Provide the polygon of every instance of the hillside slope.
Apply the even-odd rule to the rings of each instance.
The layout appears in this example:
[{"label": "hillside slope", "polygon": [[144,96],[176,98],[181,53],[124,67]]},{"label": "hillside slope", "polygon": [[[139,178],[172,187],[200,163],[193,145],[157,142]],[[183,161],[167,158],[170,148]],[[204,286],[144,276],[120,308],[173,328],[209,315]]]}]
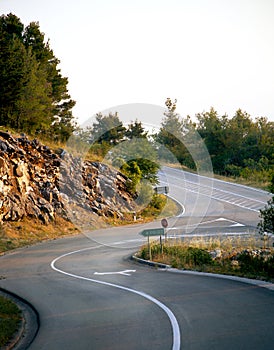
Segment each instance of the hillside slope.
[{"label": "hillside slope", "polygon": [[0,131],[0,223],[11,221],[19,221],[25,218],[32,218],[46,224],[55,220],[60,217],[76,222],[81,220],[91,224],[101,217],[113,217],[123,219],[124,213],[134,211],[134,202],[126,187],[127,178],[122,173],[114,171],[107,166],[96,162],[90,162],[74,157],[61,148],[57,153],[37,140],[30,140],[24,134],[17,138],[6,132]]}]

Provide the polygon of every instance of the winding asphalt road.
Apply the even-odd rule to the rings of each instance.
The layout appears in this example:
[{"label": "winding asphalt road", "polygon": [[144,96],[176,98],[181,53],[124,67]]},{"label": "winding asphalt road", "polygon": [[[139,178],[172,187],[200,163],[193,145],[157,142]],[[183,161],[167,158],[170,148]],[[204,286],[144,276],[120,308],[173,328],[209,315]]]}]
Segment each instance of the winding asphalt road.
[{"label": "winding asphalt road", "polygon": [[[40,317],[40,329],[29,349],[48,349],[164,349],[272,349],[274,342],[274,285],[269,285],[267,289],[257,285],[226,279],[158,269],[133,262],[129,257],[146,241],[138,234],[144,227],[139,225],[89,232],[73,237],[47,242],[13,252],[0,257],[0,287],[16,293],[30,302],[38,310]],[[189,174],[171,168],[163,168],[160,177],[161,183],[170,186],[170,195],[185,207],[178,217],[169,220],[169,235],[195,235],[203,233],[207,235],[219,234],[254,234],[258,219],[259,210],[271,196],[265,192],[251,189]],[[146,224],[145,228],[152,227],[159,227],[159,222]]]}]

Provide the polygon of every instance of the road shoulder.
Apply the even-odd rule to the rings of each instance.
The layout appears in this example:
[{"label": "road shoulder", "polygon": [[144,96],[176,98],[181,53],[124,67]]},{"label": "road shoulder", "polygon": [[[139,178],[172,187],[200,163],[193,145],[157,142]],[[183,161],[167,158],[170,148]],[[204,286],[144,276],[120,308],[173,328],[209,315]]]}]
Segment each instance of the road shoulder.
[{"label": "road shoulder", "polygon": [[17,331],[7,345],[2,349],[8,350],[12,349],[17,350],[22,350],[27,349],[34,339],[39,329],[39,317],[38,313],[32,305],[27,301],[15,294],[4,289],[0,288],[0,295],[10,300],[15,303],[22,312],[22,320]]}]

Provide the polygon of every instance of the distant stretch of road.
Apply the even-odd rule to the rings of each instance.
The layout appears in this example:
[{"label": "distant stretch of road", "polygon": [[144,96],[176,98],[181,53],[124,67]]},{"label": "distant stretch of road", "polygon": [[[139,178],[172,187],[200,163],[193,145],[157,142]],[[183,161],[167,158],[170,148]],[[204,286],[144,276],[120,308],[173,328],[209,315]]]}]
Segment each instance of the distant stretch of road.
[{"label": "distant stretch of road", "polygon": [[[136,263],[128,258],[146,241],[139,233],[145,227],[159,227],[160,221],[154,223],[93,231],[77,236],[49,242],[18,250],[0,258],[0,287],[8,289],[28,300],[38,310],[40,317],[40,329],[29,349],[78,349],[118,350],[125,349],[174,349],[272,349],[274,341],[274,285],[268,288],[227,279],[163,270]],[[215,229],[224,234],[233,230],[239,234],[251,229],[255,230],[258,219],[258,211],[271,196],[264,192],[205,178],[201,179],[193,175],[168,168],[163,168],[160,174],[161,183],[170,186],[170,195],[184,206],[178,218],[169,219],[169,235],[197,234],[202,232],[213,233]]]},{"label": "distant stretch of road", "polygon": [[[181,232],[196,232],[200,230],[204,233],[208,232],[223,233],[238,233],[236,232],[254,233],[259,221],[259,210],[263,208],[271,197],[270,193],[264,191],[241,185],[222,181],[181,171],[181,170],[164,167],[160,173],[160,184],[169,186],[170,190],[169,195],[184,206],[182,219],[177,221],[177,225],[181,228]],[[180,232],[180,230],[174,228],[174,232]]]}]

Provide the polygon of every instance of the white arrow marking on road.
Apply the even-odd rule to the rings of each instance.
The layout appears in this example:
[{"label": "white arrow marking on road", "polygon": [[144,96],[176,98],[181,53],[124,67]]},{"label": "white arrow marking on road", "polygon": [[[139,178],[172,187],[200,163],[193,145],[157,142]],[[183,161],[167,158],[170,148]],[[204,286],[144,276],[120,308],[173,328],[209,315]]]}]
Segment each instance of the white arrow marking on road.
[{"label": "white arrow marking on road", "polygon": [[101,272],[103,273],[98,272],[94,272],[95,275],[111,275],[118,274],[122,275],[131,276],[131,273],[129,272],[136,272],[136,270],[123,270],[125,271],[111,272]]},{"label": "white arrow marking on road", "polygon": [[59,269],[55,266],[56,262],[60,260],[65,257],[85,251],[91,249],[95,249],[101,246],[94,246],[92,247],[86,248],[70,252],[62,255],[54,259],[51,263],[51,268],[57,272],[61,273],[61,274],[82,280],[91,282],[103,285],[108,286],[122,290],[138,295],[154,303],[165,312],[169,319],[171,324],[172,328],[173,343],[172,350],[180,350],[181,341],[180,328],[177,319],[173,313],[166,305],[162,303],[158,300],[151,296],[143,292],[133,289],[124,286],[118,285],[104,281],[96,280],[82,276],[73,274]]}]

